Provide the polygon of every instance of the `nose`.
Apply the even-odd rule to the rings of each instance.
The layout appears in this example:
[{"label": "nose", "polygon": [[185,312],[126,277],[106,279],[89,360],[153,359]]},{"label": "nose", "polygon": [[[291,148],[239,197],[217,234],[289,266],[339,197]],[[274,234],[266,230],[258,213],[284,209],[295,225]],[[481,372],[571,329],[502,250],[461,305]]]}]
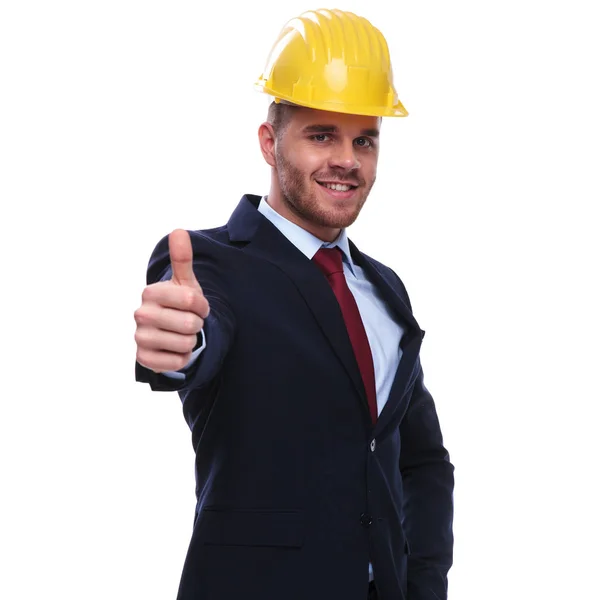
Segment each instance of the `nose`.
[{"label": "nose", "polygon": [[334,151],[331,156],[329,162],[329,166],[333,168],[335,167],[350,171],[359,169],[361,165],[356,156],[353,140],[341,140],[335,147]]}]

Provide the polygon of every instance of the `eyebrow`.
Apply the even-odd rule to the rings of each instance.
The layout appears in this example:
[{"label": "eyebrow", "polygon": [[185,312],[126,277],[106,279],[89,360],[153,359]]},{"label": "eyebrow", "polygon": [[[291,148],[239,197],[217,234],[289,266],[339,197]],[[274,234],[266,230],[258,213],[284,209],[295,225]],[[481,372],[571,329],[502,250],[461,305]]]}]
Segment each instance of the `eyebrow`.
[{"label": "eyebrow", "polygon": [[[307,133],[339,133],[339,128],[334,125],[318,124],[305,126],[302,132]],[[367,136],[377,138],[379,135],[379,130],[375,128],[369,128],[361,130],[360,136]]]}]

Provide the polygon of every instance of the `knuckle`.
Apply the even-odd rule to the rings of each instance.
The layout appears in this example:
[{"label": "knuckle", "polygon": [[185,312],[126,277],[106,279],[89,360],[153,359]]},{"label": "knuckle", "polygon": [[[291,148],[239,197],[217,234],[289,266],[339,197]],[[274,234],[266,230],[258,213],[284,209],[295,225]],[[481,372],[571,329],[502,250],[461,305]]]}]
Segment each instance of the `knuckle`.
[{"label": "knuckle", "polygon": [[135,322],[139,325],[145,324],[148,320],[148,316],[147,311],[143,308],[145,307],[139,307],[134,313],[134,318]]},{"label": "knuckle", "polygon": [[190,359],[191,354],[190,353],[186,353],[186,354],[179,355],[175,361],[175,369],[173,370],[180,370],[184,368],[186,366]]},{"label": "knuckle", "polygon": [[145,330],[142,328],[138,328],[135,333],[134,336],[135,341],[139,348],[140,347],[144,347],[148,341],[148,337]]},{"label": "knuckle", "polygon": [[204,297],[203,314],[203,318],[205,319],[209,316],[210,312],[210,305],[207,299],[205,298]]},{"label": "knuckle", "polygon": [[197,342],[197,336],[195,335],[191,335],[186,337],[186,342],[184,345],[184,351],[188,353],[192,352]]},{"label": "knuckle", "polygon": [[146,286],[142,292],[142,301],[144,302],[148,302],[152,299],[153,295],[153,290],[152,286]]},{"label": "knuckle", "polygon": [[191,333],[193,326],[193,318],[191,314],[190,313],[186,313],[182,323],[182,330],[184,334]]},{"label": "knuckle", "polygon": [[186,292],[183,299],[185,309],[190,309],[194,306],[196,298],[196,293],[192,290],[186,290]]},{"label": "knuckle", "polygon": [[139,348],[138,349],[136,353],[136,361],[143,366],[147,368],[152,368],[151,362],[147,353],[143,350]]},{"label": "knuckle", "polygon": [[198,323],[200,319],[196,315],[192,313],[188,313],[184,321],[183,325],[185,333],[190,334],[195,334],[199,329]]}]

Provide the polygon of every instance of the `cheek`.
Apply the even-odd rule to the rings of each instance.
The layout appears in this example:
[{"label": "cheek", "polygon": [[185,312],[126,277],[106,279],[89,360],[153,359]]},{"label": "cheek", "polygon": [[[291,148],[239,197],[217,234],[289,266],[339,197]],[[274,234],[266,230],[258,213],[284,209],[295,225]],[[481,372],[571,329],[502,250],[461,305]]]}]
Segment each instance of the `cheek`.
[{"label": "cheek", "polygon": [[304,173],[307,177],[311,177],[317,173],[327,171],[327,167],[328,163],[327,158],[322,152],[315,151],[314,149],[304,147],[302,150],[295,153],[292,159],[296,168]]},{"label": "cheek", "polygon": [[377,155],[371,155],[366,158],[362,163],[362,168],[363,176],[369,181],[374,179],[376,175],[377,169]]}]

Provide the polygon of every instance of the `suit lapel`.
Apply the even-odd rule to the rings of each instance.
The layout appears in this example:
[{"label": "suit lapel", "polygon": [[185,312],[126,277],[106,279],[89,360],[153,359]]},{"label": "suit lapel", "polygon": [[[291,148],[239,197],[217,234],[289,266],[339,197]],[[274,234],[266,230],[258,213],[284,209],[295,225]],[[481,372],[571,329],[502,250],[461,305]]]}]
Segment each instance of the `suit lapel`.
[{"label": "suit lapel", "polygon": [[[367,398],[361,376],[338,302],[328,282],[316,265],[291,243],[271,222],[258,212],[259,196],[245,195],[230,218],[227,227],[230,239],[234,245],[240,245],[243,252],[259,257],[273,264],[289,277],[303,297],[335,354],[351,379],[360,398],[366,423],[371,424]],[[394,378],[389,397],[373,431],[374,436],[382,434],[399,422],[402,413],[406,408],[406,402],[401,402],[407,389],[412,385],[418,374],[419,364],[418,358],[422,340],[425,332],[421,330],[410,309],[401,295],[398,283],[372,259],[359,251],[353,243],[349,242],[353,258],[378,289],[404,329],[401,345],[403,353]]]},{"label": "suit lapel", "polygon": [[267,219],[256,210],[261,197],[247,195],[242,200],[227,225],[231,242],[248,242],[243,246],[242,251],[268,261],[277,267],[290,278],[304,299],[335,354],[351,379],[361,399],[361,403],[366,419],[370,420],[367,398],[357,362],[352,347],[338,302],[328,282],[316,265],[299,250]]},{"label": "suit lapel", "polygon": [[398,290],[398,285],[388,279],[389,275],[385,274],[371,258],[359,252],[355,245],[350,241],[351,251],[354,259],[363,269],[368,278],[380,291],[383,297],[403,327],[404,331],[401,342],[402,356],[395,375],[387,402],[383,409],[375,426],[374,435],[381,435],[394,423],[399,423],[399,415],[406,407],[406,403],[399,402],[405,397],[405,392],[412,384],[418,374],[418,359],[422,340],[425,332],[421,330],[410,309],[401,296]]}]

